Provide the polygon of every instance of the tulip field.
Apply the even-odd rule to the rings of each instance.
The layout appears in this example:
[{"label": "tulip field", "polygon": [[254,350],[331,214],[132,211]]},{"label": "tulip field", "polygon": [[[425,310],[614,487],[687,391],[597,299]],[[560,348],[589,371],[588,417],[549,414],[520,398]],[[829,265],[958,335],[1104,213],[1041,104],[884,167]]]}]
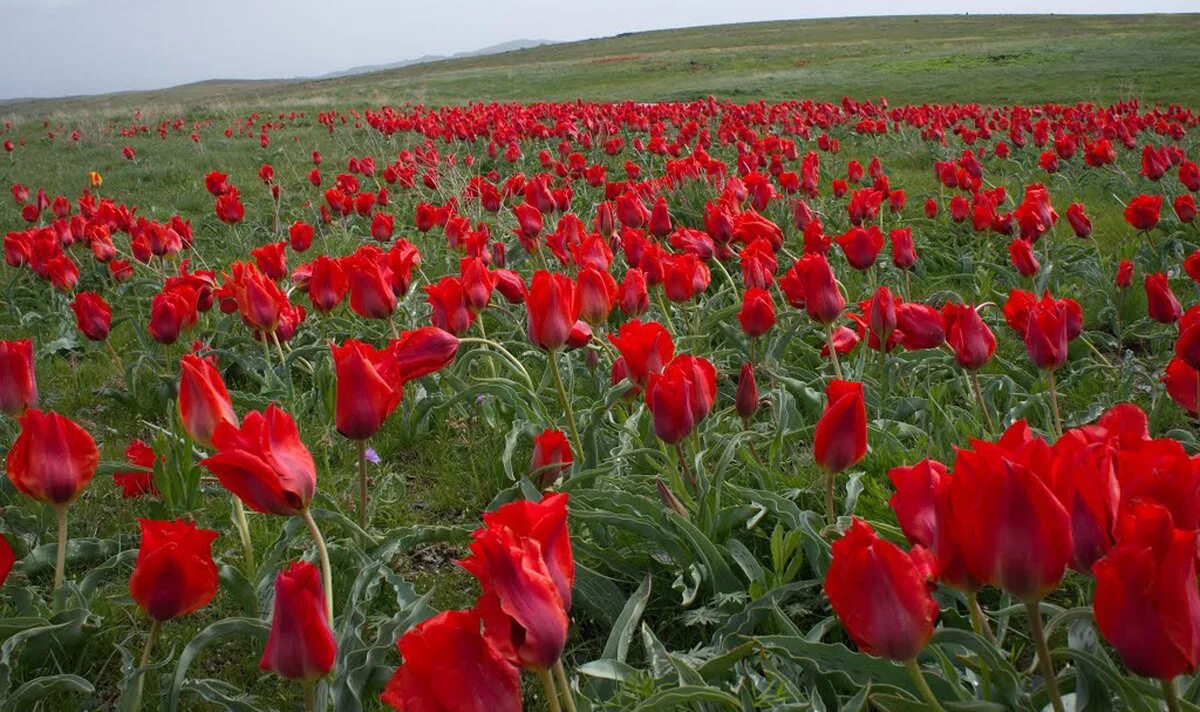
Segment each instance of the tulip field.
[{"label": "tulip field", "polygon": [[715,96],[663,101],[493,100],[481,82],[478,100],[425,103],[405,94],[354,103],[244,97],[225,106],[33,106],[0,117],[0,454],[0,710],[365,710],[510,712],[519,710],[1110,711],[1200,710],[1200,220],[1200,106],[1130,95],[1102,101],[903,102],[861,93],[834,98]]}]

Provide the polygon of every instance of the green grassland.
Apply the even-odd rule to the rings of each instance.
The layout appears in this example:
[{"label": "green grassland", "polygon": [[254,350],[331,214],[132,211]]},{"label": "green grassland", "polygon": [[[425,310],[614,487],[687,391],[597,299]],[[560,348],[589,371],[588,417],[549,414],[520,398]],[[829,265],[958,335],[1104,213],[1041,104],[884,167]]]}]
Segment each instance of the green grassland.
[{"label": "green grassland", "polygon": [[[1200,15],[1135,16],[904,17],[757,23],[630,34],[321,81],[210,82],[165,90],[85,98],[0,104],[0,118],[10,117],[27,143],[10,158],[0,155],[0,186],[17,180],[55,194],[78,195],[91,169],[105,176],[101,192],[160,219],[177,212],[193,220],[200,257],[222,265],[245,256],[244,247],[271,240],[271,200],[255,175],[261,162],[273,163],[284,193],[284,222],[313,216],[297,196],[320,197],[305,181],[310,151],[320,149],[341,170],[346,156],[372,155],[387,162],[416,139],[340,128],[331,134],[310,118],[289,126],[265,150],[246,138],[225,139],[219,131],[246,113],[361,109],[415,102],[610,100],[688,100],[712,95],[737,101],[887,97],[892,105],[927,102],[1036,103],[1137,99],[1200,106]],[[132,390],[104,351],[79,342],[62,294],[46,305],[47,286],[5,268],[0,273],[0,338],[37,335],[43,404],[77,418],[98,438],[104,460],[117,460],[131,437],[152,438],[165,413],[183,344],[161,350]],[[1153,374],[1131,359],[1121,365],[1122,333],[1162,357],[1171,339],[1145,323],[1140,289],[1118,300],[1107,286],[1127,233],[1112,192],[1130,190],[1126,177],[1097,172],[1046,177],[1057,208],[1081,198],[1089,207],[1104,256],[1096,268],[1073,265],[1071,257],[1093,259],[1094,247],[1060,238],[1053,279],[1085,305],[1090,327],[1118,334],[1096,346],[1123,370],[1115,381],[1110,371],[1083,367],[1063,375],[1069,420],[1085,419],[1098,405],[1133,396],[1151,404],[1156,431],[1179,425],[1183,417],[1154,392]],[[447,419],[415,437],[389,425],[372,444],[383,458],[373,496],[377,530],[432,524],[471,526],[496,492],[510,484],[499,457],[506,440],[484,411]],[[919,299],[968,291],[980,300],[1002,301],[1008,271],[1003,242],[987,247],[987,259],[971,259],[966,232],[912,218],[922,252]],[[129,602],[119,576],[104,584],[111,600],[96,607],[105,631],[89,655],[19,668],[18,678],[56,666],[89,678],[99,690],[92,710],[113,705],[122,669],[111,643],[136,651],[145,622]],[[894,184],[908,190],[910,215],[917,215],[924,195],[936,193],[931,161],[953,153],[909,135],[881,140],[847,138],[836,164],[880,154]],[[72,511],[72,538],[114,539],[124,548],[136,547],[134,517],[163,515],[145,500],[125,500],[100,477]],[[417,545],[394,565],[418,592],[433,591],[432,606],[443,608],[468,604],[475,584],[452,563],[461,546]],[[964,414],[958,431],[874,442],[861,512],[883,512],[885,468],[930,453],[944,456],[979,425]],[[259,649],[243,641],[210,649],[195,676],[225,679],[283,710],[295,702],[295,690],[254,668]],[[322,475],[323,506],[352,512],[354,449],[324,421],[301,423]],[[1019,384],[999,378],[991,396],[1002,409],[1040,419],[1047,406],[1041,384],[1021,366],[1024,350],[991,313],[1002,342],[996,371],[1025,374]],[[235,235],[214,217],[202,175],[213,169],[227,172],[242,189],[249,219]],[[134,108],[143,109],[146,122],[174,116],[214,120],[199,145],[177,135],[103,136],[101,128],[130,125]],[[159,656],[178,652],[197,631],[223,617],[257,614],[226,589],[209,609],[169,627]],[[146,306],[155,284],[132,285],[114,300],[113,344],[121,354],[137,349],[146,314],[122,322],[121,304]],[[930,385],[925,406],[913,402],[913,422],[944,422],[918,410],[970,405],[964,383]],[[606,632],[589,620],[574,630],[569,656],[576,664],[594,658]],[[934,380],[924,356],[906,358],[891,387],[896,394]],[[798,447],[775,483],[780,489],[808,487],[815,473]],[[26,506],[10,508],[10,527],[51,532],[52,518]],[[989,168],[989,179],[1018,191],[1020,181],[1036,174],[1026,162]],[[261,551],[275,542],[284,525],[277,517],[252,516],[252,528]],[[231,381],[239,411],[263,406],[248,375]],[[411,236],[414,196],[393,194],[398,234]],[[47,141],[41,120],[84,131],[76,145]],[[228,499],[213,494],[205,524],[228,530]],[[658,599],[647,613],[669,637],[678,612]],[[358,243],[350,235],[329,234],[317,246],[344,254]],[[384,327],[345,318],[342,329],[385,340]],[[704,196],[684,196],[681,215],[696,224]],[[19,229],[21,222],[4,194],[0,231]],[[237,565],[235,536],[218,541],[218,554]],[[101,283],[96,265],[82,264],[81,287]],[[486,314],[487,333],[512,328],[511,319]],[[580,395],[602,392],[604,377],[576,384]],[[452,256],[434,254],[430,274],[450,268]],[[229,321],[212,314],[197,327],[206,333]],[[0,421],[0,443],[12,442],[16,427]],[[173,662],[146,683],[154,695]],[[861,293],[866,276],[850,274],[846,286]],[[125,142],[137,149],[137,161],[125,161],[119,153]],[[813,369],[818,359],[805,352],[796,368]],[[1135,158],[1123,154],[1121,168],[1136,174]],[[1085,346],[1075,345],[1072,360],[1091,358]],[[736,372],[735,354],[723,354],[725,370]],[[69,709],[69,697],[40,709]],[[520,472],[527,448],[512,458]],[[519,169],[539,170],[529,156]],[[407,302],[423,316],[419,296]],[[206,709],[192,696],[186,709]],[[781,207],[771,218],[787,224]]]}]

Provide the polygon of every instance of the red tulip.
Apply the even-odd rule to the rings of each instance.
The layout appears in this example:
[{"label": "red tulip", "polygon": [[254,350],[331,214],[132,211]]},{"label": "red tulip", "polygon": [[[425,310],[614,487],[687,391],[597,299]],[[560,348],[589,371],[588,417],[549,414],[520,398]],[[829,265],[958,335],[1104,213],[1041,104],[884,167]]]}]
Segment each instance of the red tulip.
[{"label": "red tulip", "polygon": [[16,417],[25,413],[28,408],[36,407],[38,400],[32,341],[28,339],[11,341],[0,341],[0,412]]},{"label": "red tulip", "polygon": [[813,443],[814,458],[817,464],[829,473],[838,473],[857,463],[865,456],[867,449],[867,425],[862,383],[833,379],[826,388],[827,403],[824,411],[816,425]]},{"label": "red tulip", "polygon": [[489,305],[495,284],[495,278],[482,259],[475,257],[464,257],[460,262],[460,281],[466,306],[474,313],[479,313]]},{"label": "red tulip", "polygon": [[534,444],[530,467],[530,477],[542,490],[551,487],[563,473],[570,469],[573,459],[571,448],[566,436],[561,430],[547,429],[534,438]]},{"label": "red tulip", "polygon": [[1175,344],[1175,355],[1193,368],[1200,367],[1200,304],[1191,308],[1184,313],[1179,321],[1179,335]]},{"label": "red tulip", "polygon": [[847,533],[833,544],[832,559],[825,580],[825,587],[831,606],[848,633],[862,652],[899,661],[913,660],[931,639],[939,608],[927,589],[925,577],[911,556],[893,544],[879,538],[866,522],[856,518]]},{"label": "red tulip", "polygon": [[311,246],[314,238],[314,229],[312,225],[308,224],[303,221],[297,220],[289,228],[289,243],[293,251],[298,252],[304,252]]},{"label": "red tulip", "polygon": [[484,525],[489,528],[506,527],[521,537],[533,539],[538,542],[548,572],[556,586],[567,610],[571,607],[573,585],[575,580],[575,568],[572,549],[567,525],[568,509],[568,495],[564,493],[547,494],[538,502],[521,500],[503,505],[494,511],[483,513]]},{"label": "red tulip", "polygon": [[365,343],[350,338],[343,346],[331,345],[337,380],[336,428],[339,433],[351,440],[366,440],[376,433],[399,403],[403,394],[403,384],[396,355],[391,349],[377,349]]},{"label": "red tulip", "polygon": [[206,447],[212,447],[213,436],[220,424],[224,422],[237,427],[238,420],[225,384],[212,360],[191,354],[182,356],[178,404],[178,411],[185,430],[193,440]]},{"label": "red tulip", "polygon": [[1163,200],[1162,196],[1151,196],[1142,194],[1131,199],[1124,211],[1125,220],[1133,228],[1140,231],[1148,231],[1154,228],[1158,223]]},{"label": "red tulip", "polygon": [[907,350],[916,350],[937,348],[946,342],[945,322],[942,313],[929,305],[917,303],[902,303],[895,306],[896,320],[896,332],[900,345]]},{"label": "red tulip", "polygon": [[585,267],[578,272],[578,289],[580,305],[580,315],[584,321],[593,326],[600,326],[606,323],[617,299],[618,287],[615,280],[609,272],[592,267]]},{"label": "red tulip", "polygon": [[950,525],[953,538],[961,549],[966,567],[973,578],[1001,589],[1026,602],[1037,601],[1057,586],[1073,553],[1070,515],[1053,493],[1050,480],[1052,457],[1049,445],[1031,433],[1024,420],[1012,424],[997,444],[974,440],[970,450],[958,450],[951,487],[953,516]]},{"label": "red tulip", "polygon": [[550,351],[566,345],[572,329],[580,314],[580,299],[576,284],[566,275],[539,270],[533,275],[526,301],[528,324],[528,335],[531,342],[544,350]]},{"label": "red tulip", "polygon": [[1011,262],[1021,276],[1028,278],[1034,276],[1038,273],[1040,266],[1033,252],[1030,243],[1022,238],[1015,238],[1009,245],[1009,252]]},{"label": "red tulip", "polygon": [[229,422],[219,422],[214,437],[217,453],[200,462],[217,477],[221,484],[254,511],[287,516],[301,514],[311,503],[316,487],[316,469],[311,455],[300,439],[296,424],[289,414],[271,403],[264,412],[252,411],[247,414],[240,428]]},{"label": "red tulip", "polygon": [[506,526],[497,526],[475,531],[470,548],[471,556],[458,563],[480,582],[483,592],[476,605],[484,621],[485,635],[505,657],[515,664],[534,670],[548,670],[557,662],[564,648],[569,623],[563,599],[547,567],[540,542],[535,538],[521,535]]},{"label": "red tulip", "polygon": [[1105,638],[1116,650],[1126,667],[1136,675],[1168,680],[1182,674],[1192,674],[1200,664],[1200,595],[1196,583],[1196,560],[1197,532],[1191,529],[1176,528],[1167,509],[1153,503],[1135,502],[1125,510],[1120,524],[1121,532],[1117,545],[1092,567],[1096,577],[1094,604],[1096,625]]},{"label": "red tulip", "polygon": [[215,531],[197,528],[195,524],[178,520],[174,522],[139,519],[142,538],[129,586],[132,597],[139,607],[156,621],[165,621],[188,614],[206,606],[216,594],[219,585],[217,569],[212,559],[211,545],[218,535]]},{"label": "red tulip", "polygon": [[1125,289],[1132,285],[1134,266],[1133,262],[1127,259],[1122,259],[1119,264],[1115,280],[1116,286],[1121,289]]},{"label": "red tulip", "polygon": [[325,676],[333,669],[336,655],[336,641],[330,626],[319,569],[310,562],[296,562],[276,575],[270,633],[258,668],[268,670],[288,679],[312,682]]},{"label": "red tulip", "polygon": [[2,587],[16,561],[15,555],[6,537],[0,534],[0,585]]},{"label": "red tulip", "polygon": [[1046,298],[1029,308],[1027,326],[1024,332],[1024,340],[1029,358],[1038,368],[1052,371],[1061,366],[1066,361],[1068,339],[1066,307],[1062,304]]},{"label": "red tulip", "polygon": [[403,662],[386,685],[380,700],[400,712],[521,712],[522,702],[519,672],[481,632],[481,616],[476,610],[468,611],[446,611],[417,625],[402,636],[398,646]]},{"label": "red tulip", "polygon": [[394,217],[389,214],[381,212],[376,212],[373,217],[371,222],[370,229],[371,236],[376,240],[380,242],[386,242],[390,241],[394,233]]},{"label": "red tulip", "polygon": [[245,210],[236,188],[230,188],[216,198],[215,205],[215,211],[218,218],[223,222],[230,225],[236,224],[242,221],[245,214]]},{"label": "red tulip", "polygon": [[882,345],[888,343],[896,327],[897,322],[896,301],[888,287],[879,287],[868,304],[867,310],[872,340]]},{"label": "red tulip", "polygon": [[796,274],[803,285],[804,307],[810,318],[822,324],[832,324],[841,314],[845,307],[845,301],[836,282],[832,269],[824,256],[819,254],[807,253],[798,260],[795,266]]},{"label": "red tulip", "polygon": [[1151,319],[1160,323],[1175,323],[1181,315],[1182,307],[1171,289],[1168,277],[1165,273],[1160,272],[1146,275],[1144,283],[1147,298],[1148,314]]},{"label": "red tulip", "polygon": [[307,284],[307,291],[311,304],[316,311],[322,314],[328,314],[342,302],[350,288],[349,280],[339,261],[323,255],[316,258],[311,264],[311,272]]},{"label": "red tulip", "polygon": [[623,313],[632,317],[638,317],[649,309],[649,298],[645,273],[641,269],[633,268],[627,271],[618,289],[617,300]]},{"label": "red tulip", "polygon": [[1200,376],[1197,371],[1177,356],[1169,363],[1161,380],[1165,385],[1169,397],[1178,405],[1190,414],[1194,416],[1198,414],[1198,391]]},{"label": "red tulip", "polygon": [[710,282],[710,273],[707,266],[703,264],[695,254],[689,253],[682,253],[669,256],[663,263],[663,286],[664,294],[671,302],[685,302],[707,289]]},{"label": "red tulip", "polygon": [[68,504],[91,482],[99,462],[98,450],[90,434],[76,423],[57,413],[30,409],[18,418],[21,426],[20,433],[7,454],[6,475],[19,492],[42,503],[57,506]]},{"label": "red tulip", "polygon": [[111,320],[111,309],[101,296],[93,292],[78,292],[70,306],[76,317],[77,328],[89,339],[95,341],[102,341],[106,339],[109,333]]},{"label": "red tulip", "polygon": [[752,338],[763,336],[775,323],[775,308],[770,292],[761,288],[752,288],[746,290],[743,296],[742,306],[737,316],[745,334]]},{"label": "red tulip", "polygon": [[893,229],[890,233],[893,263],[898,268],[904,270],[911,269],[917,259],[911,228]]},{"label": "red tulip", "polygon": [[150,320],[146,329],[156,341],[169,346],[177,341],[181,331],[190,327],[197,319],[197,293],[189,287],[179,287],[172,289],[165,289],[154,296],[151,302]]},{"label": "red tulip", "polygon": [[954,352],[959,365],[969,371],[977,371],[991,359],[996,349],[996,339],[994,333],[982,320],[974,306],[968,305],[946,304],[942,312],[945,324],[947,342]]},{"label": "red tulip", "polygon": [[648,226],[649,232],[656,237],[663,238],[670,234],[672,231],[671,221],[667,204],[665,197],[658,197],[650,214]]},{"label": "red tulip", "polygon": [[1086,238],[1090,236],[1092,232],[1092,224],[1085,212],[1083,204],[1079,203],[1073,203],[1068,207],[1066,215],[1069,223],[1077,237],[1082,238]]},{"label": "red tulip", "polygon": [[379,252],[361,249],[352,255],[342,260],[342,265],[346,272],[350,287],[350,303],[352,310],[364,318],[386,320],[391,318],[396,306],[397,297],[391,285],[387,268],[381,264],[382,258]]},{"label": "red tulip", "polygon": [[413,330],[402,332],[399,339],[393,340],[389,347],[393,352],[402,383],[406,383],[442,369],[451,363],[455,358],[460,340],[452,334],[436,327],[426,326]]},{"label": "red tulip", "polygon": [[853,227],[845,233],[837,237],[836,241],[842,249],[850,266],[859,270],[865,270],[872,266],[883,246],[884,240],[882,233],[877,226],[873,225],[869,228]]},{"label": "red tulip", "polygon": [[1197,218],[1197,205],[1193,196],[1189,194],[1182,194],[1175,199],[1173,205],[1174,211],[1178,219],[1182,223],[1190,223]]},{"label": "red tulip", "polygon": [[621,354],[629,379],[640,386],[645,386],[653,375],[658,375],[674,356],[674,344],[668,331],[659,322],[642,322],[634,318],[620,327],[616,335],[609,334],[608,338]]},{"label": "red tulip", "polygon": [[751,361],[745,361],[742,366],[738,380],[735,402],[735,408],[740,416],[747,421],[753,417],[759,408],[759,397],[753,364]]},{"label": "red tulip", "polygon": [[454,276],[444,276],[436,283],[425,286],[427,301],[432,308],[431,322],[434,326],[442,329],[456,336],[461,336],[468,331],[476,316],[468,307],[462,281]]},{"label": "red tulip", "polygon": [[[158,495],[158,490],[154,483],[152,472],[130,471],[113,473],[113,480],[115,485],[122,488],[122,498],[133,498],[148,494]],[[141,468],[152,470],[155,464],[156,458],[154,450],[142,440],[134,439],[125,451],[125,459],[131,464]]]},{"label": "red tulip", "polygon": [[656,436],[669,444],[678,443],[692,431],[710,412],[716,393],[716,370],[708,360],[687,355],[674,357],[660,374],[650,376],[646,392],[646,404],[653,417]]}]

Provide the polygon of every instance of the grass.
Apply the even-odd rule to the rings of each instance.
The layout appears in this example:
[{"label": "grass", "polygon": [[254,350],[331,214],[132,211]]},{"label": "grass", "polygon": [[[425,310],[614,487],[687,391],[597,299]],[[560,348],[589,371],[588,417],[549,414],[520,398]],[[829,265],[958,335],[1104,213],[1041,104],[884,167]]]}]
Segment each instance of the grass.
[{"label": "grass", "polygon": [[[313,121],[316,111],[418,102],[605,100],[687,100],[711,95],[742,101],[886,97],[893,106],[906,102],[1110,102],[1126,98],[1200,105],[1200,88],[1194,80],[1200,16],[1108,16],[864,18],[745,24],[644,33],[447,61],[340,79],[297,82],[214,82],[161,91],[0,105],[27,144],[0,162],[0,184],[20,181],[54,194],[78,195],[91,169],[105,176],[100,194],[138,205],[142,214],[162,219],[176,212],[193,219],[199,256],[221,266],[270,237],[270,198],[255,176],[260,163],[272,162],[284,189],[285,221],[313,216],[300,200],[319,196],[304,182],[312,149],[327,156],[326,181],[351,156],[372,155],[383,162],[417,142],[407,135],[385,139],[372,131],[326,130]],[[62,338],[64,357],[38,357],[44,406],[70,414],[97,436],[104,460],[119,460],[129,438],[153,438],[152,422],[162,426],[181,346],[162,350],[137,389],[129,389],[105,352],[77,342],[65,299],[10,273],[0,273],[0,338],[35,335],[42,352]],[[379,531],[424,525],[473,526],[496,492],[509,484],[499,457],[506,433],[489,426],[483,409],[412,436],[390,426],[372,443],[382,458],[373,495]],[[1068,256],[1091,259],[1091,248],[1069,243],[1061,256],[1063,294],[1083,301],[1091,330],[1120,315],[1130,329],[1145,310],[1140,294],[1118,298],[1105,282],[1122,250],[1132,250],[1114,193],[1131,189],[1120,175],[1073,174],[1046,178],[1061,213],[1069,199],[1087,203],[1103,253],[1100,271],[1074,274]],[[1001,240],[968,252],[968,231],[916,219],[906,222],[940,240],[921,255],[922,298],[964,293],[1001,303],[1009,285],[999,277],[1007,260]],[[96,649],[30,663],[19,672],[30,677],[52,670],[79,671],[102,689],[96,708],[114,703],[121,661],[96,651],[118,642],[135,651],[144,628],[118,577],[101,588],[108,599],[94,608],[105,622]],[[938,193],[930,165],[953,152],[913,138],[859,139],[844,136],[845,150],[832,164],[880,153],[894,184],[907,190],[913,215],[924,196]],[[452,563],[464,550],[455,544],[422,544],[394,562],[398,572],[439,609],[467,605],[475,595],[474,582]],[[123,500],[109,483],[98,481],[72,510],[71,536],[115,540],[123,549],[137,546],[130,524],[135,517],[163,515],[151,502]],[[1156,433],[1184,422],[1136,373],[1126,384],[1081,368],[1064,373],[1065,412],[1081,418],[1094,406],[1123,396],[1151,402]],[[238,641],[208,652],[196,676],[226,679],[279,707],[290,703],[295,691],[245,663],[259,655],[255,645]],[[945,442],[918,433],[894,445],[883,439],[869,460],[860,511],[875,519],[885,512],[884,470],[919,455],[951,456]],[[352,512],[354,448],[324,425],[308,422],[303,433],[321,466],[322,491],[338,494],[337,509]],[[216,219],[201,177],[214,168],[228,173],[242,189],[250,221],[233,233]],[[214,621],[251,612],[225,590],[207,611],[170,625],[162,657]],[[252,112],[309,114],[273,135],[269,148],[220,130]],[[949,380],[909,415],[915,423],[941,423],[935,408],[971,410],[966,384]],[[24,533],[27,547],[53,527],[45,512],[19,505],[6,510],[6,527]],[[1037,414],[1045,405],[1043,388],[1030,376],[1016,392],[996,392],[1004,411]],[[802,447],[795,447],[774,486],[805,489],[817,478]],[[1001,385],[1003,374],[1023,372],[1021,344],[1002,333],[998,362],[984,377]],[[571,642],[576,663],[594,658],[606,632],[585,619]],[[145,315],[115,326],[111,341],[120,353],[136,350]],[[1015,189],[1032,174],[1027,165],[1001,164],[989,168],[989,179]],[[276,540],[284,523],[275,517],[251,516],[254,538],[260,547]],[[932,367],[905,357],[894,393],[921,383]],[[650,608],[661,636],[677,635],[678,613],[659,599]],[[393,195],[399,233],[410,235],[414,195]],[[114,310],[144,308],[149,298],[144,285],[115,296]],[[213,495],[204,524],[227,529],[228,500]],[[317,248],[348,253],[357,239],[335,233],[322,236]],[[162,141],[153,131],[160,120],[186,116],[185,128]],[[234,536],[218,542],[218,559],[240,560]],[[2,231],[21,227],[7,201],[0,218]],[[602,393],[603,378],[580,379],[580,394]],[[347,327],[382,338],[386,330],[357,321]],[[867,275],[845,274],[849,289],[865,289]],[[798,367],[814,369],[812,354],[792,352]],[[725,372],[736,371],[737,352],[721,353]],[[976,425],[965,418],[956,422],[961,443]],[[118,132],[144,122],[150,130],[125,138]],[[12,442],[13,422],[2,421],[0,442]],[[201,122],[202,142],[187,141],[192,122]],[[124,161],[119,150],[127,144],[137,149],[137,161]],[[489,334],[512,325],[487,315]],[[72,127],[84,132],[79,144],[63,145]],[[1119,343],[1100,347],[1115,361],[1123,349]],[[63,128],[53,143],[41,121]],[[249,398],[236,403],[239,410],[263,405]],[[83,285],[100,280],[84,265]],[[1077,343],[1072,363],[1090,355]],[[513,462],[525,463],[529,451],[517,449]],[[98,562],[72,561],[76,573]],[[535,159],[526,157],[522,170],[537,171]],[[199,327],[207,334],[216,322],[211,315]],[[684,210],[698,216],[703,199]],[[152,675],[147,692],[157,691],[160,681]],[[1160,333],[1150,348],[1168,347]],[[1196,241],[1191,233],[1177,239],[1180,245]],[[0,505],[15,501],[3,490]],[[529,366],[540,378],[542,363]]]}]

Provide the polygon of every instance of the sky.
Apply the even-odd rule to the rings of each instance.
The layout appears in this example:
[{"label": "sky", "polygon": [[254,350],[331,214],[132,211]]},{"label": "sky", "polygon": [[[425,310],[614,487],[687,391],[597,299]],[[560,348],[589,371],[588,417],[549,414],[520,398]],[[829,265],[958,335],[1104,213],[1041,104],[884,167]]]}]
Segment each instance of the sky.
[{"label": "sky", "polygon": [[0,98],[47,97],[159,88],[208,79],[315,76],[360,65],[383,64],[433,54],[452,54],[519,39],[570,41],[635,31],[725,23],[854,15],[935,14],[1181,12],[1198,10],[1195,0],[910,0],[902,5],[891,0],[861,0],[833,5],[789,0],[449,0],[415,2],[403,0],[0,0]]}]

